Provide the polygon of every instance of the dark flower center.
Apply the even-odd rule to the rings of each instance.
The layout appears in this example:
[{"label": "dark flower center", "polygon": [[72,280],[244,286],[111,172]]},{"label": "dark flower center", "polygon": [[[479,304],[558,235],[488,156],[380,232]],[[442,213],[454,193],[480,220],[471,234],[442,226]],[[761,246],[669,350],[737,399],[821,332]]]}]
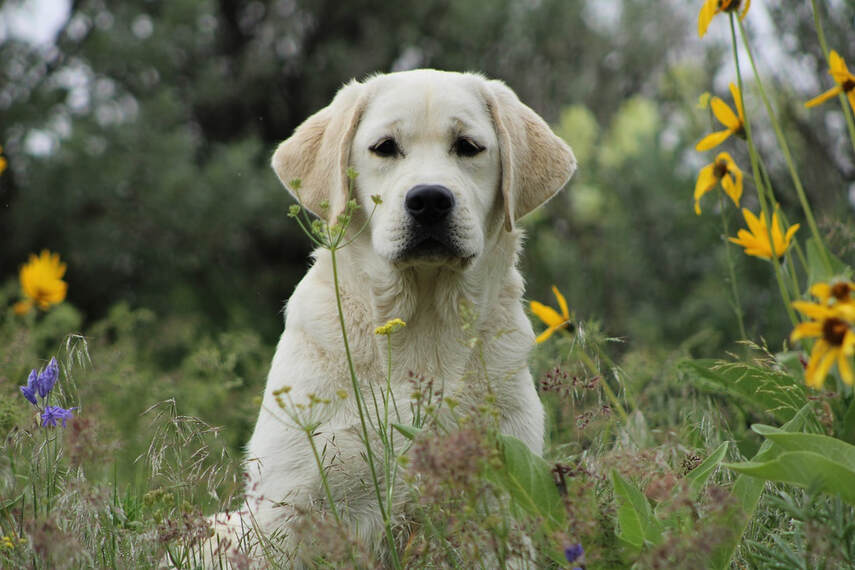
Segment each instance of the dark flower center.
[{"label": "dark flower center", "polygon": [[830,291],[831,295],[837,299],[837,300],[844,301],[849,299],[850,287],[848,283],[844,282],[840,282],[832,286]]},{"label": "dark flower center", "polygon": [[721,12],[730,11],[735,11],[739,9],[742,0],[719,0],[718,6]]},{"label": "dark flower center", "polygon": [[842,86],[841,86],[844,92],[849,92],[855,89],[855,80],[849,79],[847,79],[847,80],[843,82]]},{"label": "dark flower center", "polygon": [[830,344],[834,346],[841,346],[849,328],[848,324],[843,320],[836,318],[829,318],[824,321],[823,326],[823,338]]},{"label": "dark flower center", "polygon": [[716,179],[721,180],[728,172],[728,164],[724,160],[715,162],[713,173]]}]

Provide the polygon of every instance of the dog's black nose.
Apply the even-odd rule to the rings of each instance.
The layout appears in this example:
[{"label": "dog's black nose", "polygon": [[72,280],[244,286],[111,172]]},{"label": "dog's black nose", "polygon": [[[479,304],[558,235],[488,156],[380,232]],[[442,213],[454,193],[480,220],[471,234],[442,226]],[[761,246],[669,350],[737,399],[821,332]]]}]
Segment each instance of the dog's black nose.
[{"label": "dog's black nose", "polygon": [[405,198],[405,207],[408,213],[419,223],[425,225],[432,225],[444,220],[453,208],[455,203],[454,196],[448,188],[440,185],[416,185],[408,191]]}]

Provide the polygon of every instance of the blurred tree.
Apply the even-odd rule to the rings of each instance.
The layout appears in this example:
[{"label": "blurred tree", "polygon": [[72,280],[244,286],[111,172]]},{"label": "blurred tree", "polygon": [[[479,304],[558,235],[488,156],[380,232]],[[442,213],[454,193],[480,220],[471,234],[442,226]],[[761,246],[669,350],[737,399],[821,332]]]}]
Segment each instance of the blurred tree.
[{"label": "blurred tree", "polygon": [[[713,326],[732,326],[728,308],[705,306],[698,292],[719,277],[714,224],[702,230],[690,207],[694,172],[701,159],[689,149],[708,124],[705,113],[693,108],[699,92],[710,88],[728,53],[719,44],[695,40],[696,7],[681,2],[548,0],[408,0],[400,2],[313,0],[238,1],[234,0],[74,0],[54,43],[37,46],[8,34],[0,37],[0,140],[10,167],[0,178],[0,275],[12,279],[28,253],[48,246],[68,260],[69,299],[93,320],[120,299],[162,314],[203,314],[215,327],[252,326],[270,343],[282,326],[277,311],[305,269],[309,242],[284,215],[290,200],[266,165],[272,149],[310,114],[325,105],[343,82],[375,72],[424,67],[478,71],[506,81],[527,103],[559,127],[583,158],[579,177],[567,192],[530,222],[536,228],[527,260],[533,297],[546,297],[550,282],[572,281],[576,289],[569,299],[589,316],[604,316],[609,333],[638,335],[641,341],[681,342],[695,317],[711,311]],[[833,151],[823,126],[793,107],[791,126],[804,133],[802,147]],[[814,155],[805,153],[808,180],[835,185],[853,174],[845,161],[823,173],[808,168]],[[797,31],[811,18],[809,12],[770,8],[774,17],[797,18],[788,28]],[[815,49],[797,44],[792,53],[814,58],[813,69],[825,77]],[[842,23],[828,36],[840,43]],[[827,209],[842,202],[818,197]],[[842,9],[851,23],[851,6]]]}]

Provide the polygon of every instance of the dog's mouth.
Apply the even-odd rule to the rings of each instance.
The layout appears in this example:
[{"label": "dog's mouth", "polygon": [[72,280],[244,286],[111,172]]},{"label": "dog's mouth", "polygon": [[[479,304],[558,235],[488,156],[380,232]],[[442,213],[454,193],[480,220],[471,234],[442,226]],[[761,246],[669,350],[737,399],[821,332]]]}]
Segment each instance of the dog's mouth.
[{"label": "dog's mouth", "polygon": [[397,257],[396,262],[407,264],[446,264],[450,262],[466,262],[474,256],[466,253],[446,232],[437,232],[424,230],[412,235]]}]

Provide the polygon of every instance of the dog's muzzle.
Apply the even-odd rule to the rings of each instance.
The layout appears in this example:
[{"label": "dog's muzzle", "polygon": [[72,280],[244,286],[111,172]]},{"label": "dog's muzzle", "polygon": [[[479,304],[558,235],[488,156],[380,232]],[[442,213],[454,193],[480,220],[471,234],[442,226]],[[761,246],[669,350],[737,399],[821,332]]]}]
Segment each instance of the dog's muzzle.
[{"label": "dog's muzzle", "polygon": [[405,259],[443,257],[462,257],[461,249],[455,242],[450,222],[451,214],[455,206],[455,197],[446,186],[421,184],[415,186],[408,191],[405,197],[404,206],[409,218],[409,237],[401,257]]}]

